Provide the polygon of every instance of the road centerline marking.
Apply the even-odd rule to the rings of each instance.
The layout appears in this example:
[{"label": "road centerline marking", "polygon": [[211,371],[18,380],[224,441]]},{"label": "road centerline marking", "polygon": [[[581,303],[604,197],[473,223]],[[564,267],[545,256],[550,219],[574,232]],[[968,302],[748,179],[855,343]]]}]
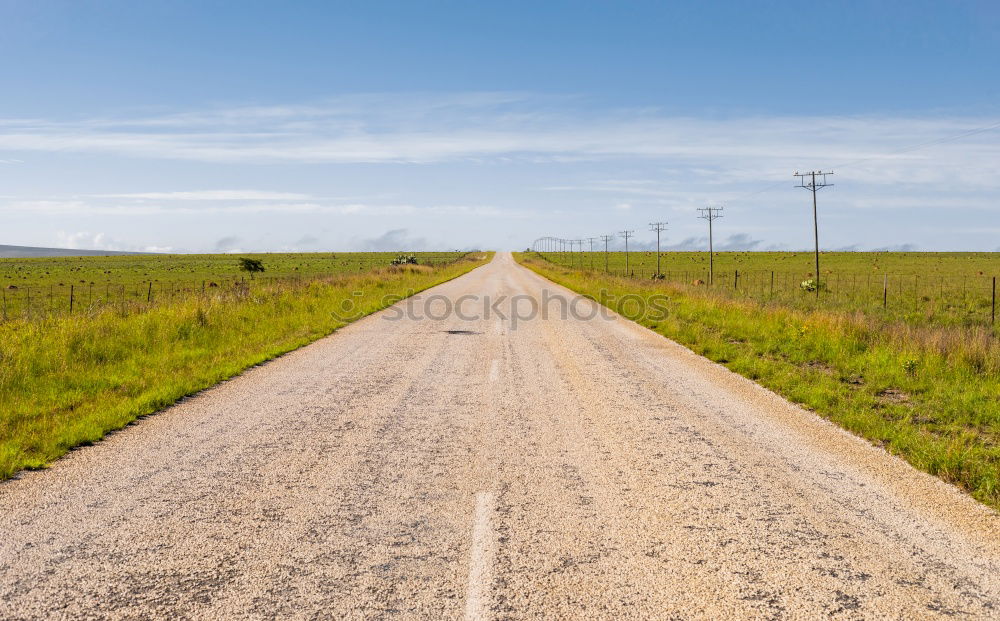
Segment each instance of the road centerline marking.
[{"label": "road centerline marking", "polygon": [[493,582],[493,569],[496,552],[496,536],[493,524],[495,505],[494,495],[489,492],[479,492],[476,497],[476,504],[473,519],[472,537],[471,541],[468,584],[467,588],[465,617],[466,621],[482,621],[490,618],[490,589]]}]

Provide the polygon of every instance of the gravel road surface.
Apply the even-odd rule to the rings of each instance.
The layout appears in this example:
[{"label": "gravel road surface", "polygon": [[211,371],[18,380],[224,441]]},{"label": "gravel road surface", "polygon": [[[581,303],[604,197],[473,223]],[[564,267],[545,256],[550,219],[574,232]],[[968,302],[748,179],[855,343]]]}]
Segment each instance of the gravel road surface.
[{"label": "gravel road surface", "polygon": [[[756,385],[627,320],[563,316],[557,306],[572,295],[498,254],[493,263],[420,295],[403,318],[405,302],[128,427],[97,445],[75,451],[46,471],[29,473],[0,485],[0,618],[429,618],[862,618],[1000,618],[1000,517],[951,488]],[[548,317],[511,322],[510,298],[541,301],[544,290],[554,297]]]}]

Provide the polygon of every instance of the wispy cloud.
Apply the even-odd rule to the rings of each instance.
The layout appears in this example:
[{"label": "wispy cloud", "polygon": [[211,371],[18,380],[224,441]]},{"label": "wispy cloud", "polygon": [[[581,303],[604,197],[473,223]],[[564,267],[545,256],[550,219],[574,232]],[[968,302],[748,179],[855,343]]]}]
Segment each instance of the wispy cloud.
[{"label": "wispy cloud", "polygon": [[[314,214],[372,216],[451,216],[455,217],[520,219],[536,216],[534,211],[522,209],[503,209],[489,205],[469,205],[445,204],[424,206],[402,203],[332,203],[313,201],[275,201],[264,197],[262,191],[258,197],[233,199],[211,195],[207,198],[187,197],[174,200],[161,198],[136,201],[138,194],[104,195],[110,198],[89,197],[85,199],[50,199],[28,200],[16,199],[0,200],[0,212],[21,212],[39,215],[107,215],[120,216],[238,214],[263,213],[288,214]],[[195,193],[179,192],[170,194],[186,195]]]},{"label": "wispy cloud", "polygon": [[145,200],[187,201],[266,201],[309,200],[313,197],[307,194],[284,192],[275,192],[252,190],[202,190],[194,191],[152,192],[138,193],[106,194],[94,195],[98,198],[115,198]]},{"label": "wispy cloud", "polygon": [[[777,242],[798,245],[806,218],[808,196],[792,188],[794,169],[835,167],[834,187],[820,201],[821,239],[835,246],[898,244],[900,238],[927,246],[963,247],[973,237],[976,248],[996,245],[985,228],[966,233],[967,226],[949,214],[976,210],[985,227],[996,225],[996,196],[1000,193],[1000,128],[949,142],[940,139],[990,125],[997,119],[944,113],[888,117],[676,117],[657,110],[608,110],[571,96],[558,99],[529,93],[365,94],[290,105],[224,107],[82,119],[0,118],[0,159],[56,171],[75,163],[74,154],[109,174],[82,182],[66,174],[64,194],[38,194],[29,183],[0,196],[0,213],[44,216],[106,216],[107,226],[84,220],[75,226],[138,230],[138,218],[126,224],[120,216],[217,216],[215,222],[230,222],[230,215],[274,214],[291,218],[242,218],[249,230],[260,221],[312,221],[287,234],[285,244],[327,221],[345,225],[323,239],[341,245],[351,235],[360,244],[370,240],[358,227],[369,226],[374,218],[426,234],[426,218],[455,219],[454,231],[486,219],[497,244],[524,230],[528,236],[579,229],[576,235],[669,219],[675,246],[704,247],[694,208],[710,204],[727,204],[723,229],[715,229],[720,248],[771,248]],[[162,166],[185,178],[176,185],[120,186],[118,160],[140,170]],[[486,170],[499,181],[492,188],[461,175],[470,169]],[[895,219],[906,209],[914,218],[887,230],[887,209]],[[741,239],[721,239],[720,230],[748,235]],[[429,175],[403,170],[410,165],[424,166]],[[179,247],[187,239],[179,233],[172,239]],[[210,250],[215,237],[198,242]],[[261,187],[256,181],[270,179],[273,187]],[[290,181],[300,181],[309,189],[301,191]]]},{"label": "wispy cloud", "polygon": [[[652,111],[606,111],[599,114],[572,105],[574,100],[559,100],[523,94],[475,93],[436,96],[366,95],[329,100],[313,104],[215,109],[164,115],[66,121],[42,119],[0,119],[0,149],[12,152],[34,151],[92,153],[155,159],[175,159],[211,162],[426,163],[454,161],[512,160],[564,162],[632,158],[678,163],[666,173],[710,183],[761,182],[763,175],[807,166],[826,167],[852,163],[852,176],[866,183],[938,183],[944,180],[992,187],[996,161],[1000,155],[997,132],[985,132],[956,143],[938,144],[930,151],[898,152],[899,147],[929,141],[992,123],[995,119],[954,117],[753,117],[718,119],[664,116]],[[637,181],[608,181],[600,191],[653,195],[660,189]]]}]

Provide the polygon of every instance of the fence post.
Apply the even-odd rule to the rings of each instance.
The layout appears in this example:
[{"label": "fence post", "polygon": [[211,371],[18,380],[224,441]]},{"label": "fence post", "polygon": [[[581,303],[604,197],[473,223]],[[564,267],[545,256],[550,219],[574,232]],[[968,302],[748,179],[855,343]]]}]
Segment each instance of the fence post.
[{"label": "fence post", "polygon": [[774,290],[774,271],[772,270],[770,274],[770,295],[773,296]]},{"label": "fence post", "polygon": [[734,275],[734,290],[738,290],[738,286],[739,274],[738,270],[735,270]]},{"label": "fence post", "polygon": [[884,274],[883,283],[883,308],[886,309],[887,307],[887,274]]},{"label": "fence post", "polygon": [[992,281],[992,305],[991,324],[995,324],[996,312],[996,276],[993,276]]},{"label": "fence post", "polygon": [[69,312],[71,313],[73,312],[74,302],[74,285],[72,284],[69,286],[71,287],[70,291]]},{"label": "fence post", "polygon": [[147,296],[147,305],[151,300],[152,281],[150,281],[148,285]]},{"label": "fence post", "polygon": [[6,322],[7,319],[7,302],[6,289],[5,287],[2,291],[3,299],[3,317]]}]

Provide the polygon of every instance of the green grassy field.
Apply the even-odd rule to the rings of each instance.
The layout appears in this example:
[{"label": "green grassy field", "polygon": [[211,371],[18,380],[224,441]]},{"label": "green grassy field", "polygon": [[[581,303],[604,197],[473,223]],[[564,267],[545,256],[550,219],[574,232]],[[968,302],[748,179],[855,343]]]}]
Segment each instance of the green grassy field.
[{"label": "green grassy field", "polygon": [[[0,288],[2,295],[0,317],[14,317],[25,313],[42,314],[68,312],[72,292],[74,311],[82,311],[95,306],[132,301],[171,298],[205,289],[224,288],[250,277],[239,269],[239,257],[262,260],[266,271],[255,276],[255,280],[266,281],[291,278],[306,279],[337,274],[359,273],[388,265],[398,253],[380,252],[376,253],[289,253],[190,255],[144,255],[0,259]],[[420,264],[434,266],[454,261],[464,254],[460,252],[413,252]]]},{"label": "green grassy field", "polygon": [[[709,274],[708,252],[664,252],[660,258],[660,270],[666,281],[676,285],[714,289],[717,294],[735,298],[749,298],[805,310],[817,307],[841,311],[858,311],[911,322],[964,325],[990,325],[994,316],[994,277],[1000,276],[1000,253],[837,252],[821,254],[820,295],[804,290],[801,283],[814,277],[814,254],[799,252],[717,252],[714,261],[714,280]],[[608,273],[648,280],[656,273],[656,252],[629,252],[627,272],[624,252],[607,253]],[[605,272],[605,253],[543,253],[544,259],[557,264]]]},{"label": "green grassy field", "polygon": [[[761,298],[715,292],[707,287],[625,277],[555,264],[534,253],[514,255],[520,262],[546,277],[577,292],[600,300],[602,291],[618,298],[631,293],[647,298],[660,293],[669,296],[669,315],[665,319],[637,318],[640,323],[745,376],[911,462],[914,466],[962,487],[983,502],[1000,509],[1000,342],[989,326],[907,321],[903,318],[820,307],[802,308]],[[904,258],[879,256],[901,269],[908,264]],[[969,259],[975,272],[990,265]]]},{"label": "green grassy field", "polygon": [[[166,406],[184,396],[218,383],[250,367],[329,334],[346,323],[334,313],[350,300],[357,316],[377,311],[397,299],[461,275],[488,260],[487,253],[455,255],[453,262],[426,265],[387,267],[322,276],[315,270],[308,279],[287,278],[254,281],[252,286],[222,287],[147,303],[143,299],[99,307],[84,312],[34,316],[0,322],[0,479],[9,477],[22,468],[38,468],[75,446],[94,442],[107,433]],[[144,260],[142,274],[122,272],[123,279],[147,277],[149,262]],[[134,258],[125,256],[118,266],[129,265]]]}]

